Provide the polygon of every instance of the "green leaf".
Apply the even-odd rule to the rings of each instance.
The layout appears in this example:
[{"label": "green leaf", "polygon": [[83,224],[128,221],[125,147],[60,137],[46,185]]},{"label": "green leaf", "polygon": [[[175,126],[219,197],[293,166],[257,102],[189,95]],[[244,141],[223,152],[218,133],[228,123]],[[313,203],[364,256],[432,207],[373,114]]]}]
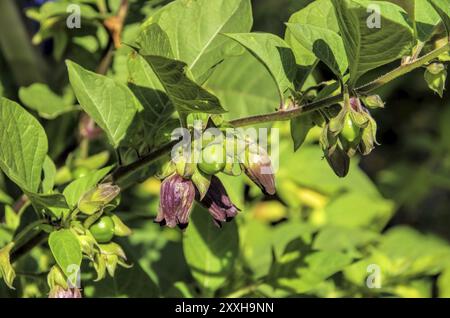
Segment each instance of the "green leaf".
[{"label": "green leaf", "polygon": [[270,74],[264,66],[253,56],[248,51],[242,55],[228,58],[218,66],[205,85],[213,91],[216,96],[218,96],[222,104],[229,111],[223,115],[228,119],[231,119],[270,112],[274,110],[279,104],[279,98],[277,88]]},{"label": "green leaf", "polygon": [[447,0],[428,0],[433,6],[441,18],[443,22],[447,32],[447,34],[450,39],[450,7]]},{"label": "green leaf", "polygon": [[68,69],[70,82],[77,98],[81,106],[89,115],[105,132],[111,144],[116,148],[125,137],[136,112],[141,110],[142,108],[138,101],[129,88],[105,76],[94,73],[85,69],[79,65],[70,61],[66,61]]},{"label": "green leaf", "polygon": [[221,33],[249,32],[252,25],[252,16],[250,0],[196,0],[194,1],[175,1],[165,6],[148,20],[145,25],[156,23],[166,32],[174,53],[173,58],[185,62],[187,66],[187,73],[197,80],[204,78],[210,69],[216,65],[225,57],[233,53],[236,44],[225,37]]},{"label": "green leaf", "polygon": [[239,226],[239,234],[242,239],[242,243],[241,250],[246,262],[250,268],[257,277],[261,277],[267,274],[270,268],[271,262],[271,251],[272,245],[269,239],[272,234],[272,229],[267,225],[257,220],[251,220],[251,222],[246,222],[244,226]]},{"label": "green leaf", "polygon": [[52,208],[56,208],[67,209],[69,208],[65,198],[64,195],[58,193],[50,194],[39,194],[26,192],[27,195],[34,205],[37,205],[41,207]]},{"label": "green leaf", "polygon": [[102,169],[75,180],[68,185],[66,187],[63,192],[64,195],[70,208],[76,207],[81,196],[98,184],[111,170],[113,166],[109,166]]},{"label": "green leaf", "polygon": [[442,272],[438,278],[437,283],[438,288],[439,292],[439,297],[444,298],[450,298],[450,266],[449,266]]},{"label": "green leaf", "polygon": [[[32,40],[34,44],[39,44],[44,40],[54,35],[59,30],[57,29],[65,28],[66,19],[72,13],[67,11],[68,7],[73,2],[62,0],[64,1],[51,2],[47,2],[38,9],[36,8],[31,8],[26,11],[27,17],[40,22],[40,29],[34,36]],[[80,11],[80,15],[82,19],[81,24],[87,24],[91,21],[97,18],[100,18],[100,13],[91,6],[87,4],[77,3],[77,5]]]},{"label": "green leaf", "polygon": [[418,40],[423,43],[429,40],[437,26],[440,20],[439,16],[433,8],[428,1],[418,0],[388,0],[386,1],[391,2],[401,7],[407,12],[410,19],[414,27],[415,35]]},{"label": "green leaf", "polygon": [[[434,10],[432,5],[427,1],[420,1],[415,0],[415,14],[414,23],[416,32],[416,36],[420,42],[426,42],[430,39],[438,25],[440,21],[440,17],[438,13]],[[445,8],[449,7],[448,2]]]},{"label": "green leaf", "polygon": [[11,204],[15,201],[6,193],[1,189],[0,190],[0,203]]},{"label": "green leaf", "polygon": [[46,194],[40,194],[28,192],[24,192],[30,200],[35,210],[43,215],[57,217],[55,218],[60,218],[69,211],[69,207],[64,196],[60,193]]},{"label": "green leaf", "polygon": [[114,278],[108,277],[97,282],[85,282],[86,287],[84,293],[88,297],[124,297],[135,298],[156,297],[160,296],[158,287],[146,271],[142,268],[137,259],[135,259],[128,257],[129,261],[133,263],[133,267],[129,269],[118,267],[115,272]]},{"label": "green leaf", "polygon": [[165,58],[160,56],[149,55],[147,56],[143,56],[156,74],[163,86],[168,97],[179,113],[196,113],[200,112],[211,113],[223,113],[224,111],[217,97],[216,97],[189,79],[186,75],[184,70],[186,65],[182,62]]},{"label": "green leaf", "polygon": [[[289,19],[288,23],[299,23],[306,24],[336,32],[339,32],[339,29],[333,6],[330,0],[316,0],[307,5],[306,7],[293,14]],[[313,70],[317,62],[317,58],[313,52],[306,48],[292,35],[291,31],[287,27],[285,35],[285,41],[291,48],[295,56],[297,65],[299,66],[300,80],[304,82],[306,78]]]},{"label": "green leaf", "polygon": [[154,145],[156,136],[158,131],[161,127],[170,117],[173,112],[174,108],[167,95],[165,94],[164,89],[157,76],[149,65],[142,56],[132,53],[128,59],[128,70],[129,74],[128,81],[128,85],[137,98],[138,98],[144,109],[140,116],[142,116],[146,135],[146,141],[150,146]]},{"label": "green leaf", "polygon": [[77,167],[84,167],[90,170],[93,170],[98,169],[102,167],[106,164],[108,163],[110,156],[110,152],[106,150],[101,152],[100,152],[88,157],[89,158],[76,158],[74,161],[74,165]]},{"label": "green leaf", "polygon": [[292,288],[297,293],[305,293],[318,287],[318,285],[334,274],[342,270],[352,262],[352,257],[343,253],[330,251],[320,251],[305,255],[303,262],[304,265],[297,269],[297,277],[293,278],[280,278],[277,282],[282,286]]},{"label": "green leaf", "polygon": [[11,250],[14,246],[14,245],[13,241],[2,248],[0,250],[0,273],[7,286],[12,289],[14,289],[13,284],[16,275],[10,261],[10,254]]},{"label": "green leaf", "polygon": [[266,33],[230,33],[224,34],[242,45],[262,63],[263,63],[273,78],[277,86],[281,102],[284,102],[284,92],[289,88],[293,88],[293,80],[296,72],[295,63],[295,58],[290,48],[282,39],[275,35]]},{"label": "green leaf", "polygon": [[291,118],[290,125],[291,137],[292,137],[294,144],[294,151],[297,151],[301,146],[303,144],[310,129],[314,127],[314,123],[313,123],[311,115],[305,115],[303,116],[299,116],[292,119]]},{"label": "green leaf", "polygon": [[[21,215],[15,211],[14,210],[10,205],[5,205],[4,221],[7,228],[8,228],[14,231],[19,227],[20,223]],[[1,242],[0,245],[2,245]]]},{"label": "green leaf", "polygon": [[401,8],[394,4],[386,2],[377,2],[376,5],[379,6],[381,15],[380,26],[368,27],[368,23],[376,13],[368,14],[368,6],[373,3],[367,0],[332,0],[335,8],[341,35],[343,39],[349,63],[350,75],[350,85],[354,86],[361,75],[371,70],[391,62],[404,56],[409,54],[411,48],[414,44],[413,30],[405,19],[405,13]]},{"label": "green leaf", "polygon": [[[145,40],[152,44],[145,45],[145,49],[138,49],[140,54],[144,54],[143,57],[148,64],[161,85],[154,88],[157,89],[162,89],[167,96],[171,103],[179,113],[203,112],[210,113],[222,113],[224,111],[217,98],[190,79],[186,74],[186,63],[172,59],[172,50],[169,44],[169,40],[165,32],[157,24],[152,24],[147,28]],[[131,55],[131,59],[136,58]]]},{"label": "green leaf", "polygon": [[74,106],[69,103],[62,97],[58,95],[51,91],[47,85],[40,83],[36,83],[26,87],[21,87],[19,90],[19,95],[20,99],[27,107],[37,111],[40,116],[47,119],[53,119],[60,115],[75,109]]},{"label": "green leaf", "polygon": [[367,269],[370,264],[375,264],[379,266],[382,277],[383,288],[394,285],[398,282],[405,281],[409,281],[413,278],[422,277],[425,275],[435,275],[443,270],[448,266],[450,259],[450,250],[448,244],[444,241],[432,235],[424,235],[411,228],[404,226],[398,226],[388,230],[381,238],[380,242],[376,248],[372,248],[370,256],[346,268],[344,272],[347,279],[358,286],[364,286],[366,282]]},{"label": "green leaf", "polygon": [[[325,209],[326,221],[329,224],[351,227],[365,227],[375,229],[373,230],[380,229],[385,225],[392,215],[393,211],[393,206],[392,202],[384,200],[381,198],[374,198],[369,196],[365,196],[359,193],[348,193],[340,196],[328,204]],[[354,211],[364,211],[355,215]]]},{"label": "green leaf", "polygon": [[357,253],[357,249],[365,246],[378,238],[378,234],[375,232],[353,228],[338,226],[326,226],[315,237],[313,245],[313,249],[317,250],[332,251],[342,252]]},{"label": "green leaf", "polygon": [[[82,253],[80,244],[77,238],[70,230],[66,229],[62,229],[51,233],[49,237],[48,242],[50,249],[57,263],[66,276],[67,278],[71,279],[74,272],[78,271],[80,267],[82,259]],[[73,283],[75,281],[70,281]]]},{"label": "green leaf", "polygon": [[5,98],[1,98],[0,103],[0,167],[8,177],[23,189],[32,192],[37,192],[41,179],[41,173],[48,147],[47,138],[44,129],[37,120],[18,104]]},{"label": "green leaf", "polygon": [[325,194],[337,194],[343,192],[354,192],[360,194],[360,196],[370,198],[369,201],[376,199],[378,200],[382,198],[378,190],[374,184],[362,170],[358,168],[358,161],[353,159],[348,176],[344,179],[339,179],[328,166],[326,160],[323,159],[323,153],[321,149],[315,145],[307,144],[303,145],[302,150],[292,155],[292,146],[290,142],[286,141],[281,143],[279,148],[280,158],[279,169],[277,173],[277,181],[280,185],[285,181],[293,181],[301,186],[310,188]]},{"label": "green leaf", "polygon": [[213,223],[206,210],[197,207],[193,212],[190,223],[183,238],[183,249],[186,260],[191,270],[193,276],[205,291],[212,292],[221,286],[233,272],[233,267],[238,251],[238,235],[236,223],[232,222],[225,224],[222,229],[217,228]]},{"label": "green leaf", "polygon": [[348,67],[348,63],[344,46],[342,39],[336,32],[328,29],[304,23],[287,23],[288,28],[292,34],[300,44],[314,54],[319,59],[327,65],[334,74],[335,74],[341,79]]},{"label": "green leaf", "polygon": [[54,163],[49,156],[46,156],[46,157],[43,164],[43,172],[44,176],[42,182],[42,192],[45,193],[50,193],[53,189],[55,181],[56,173],[56,167]]}]

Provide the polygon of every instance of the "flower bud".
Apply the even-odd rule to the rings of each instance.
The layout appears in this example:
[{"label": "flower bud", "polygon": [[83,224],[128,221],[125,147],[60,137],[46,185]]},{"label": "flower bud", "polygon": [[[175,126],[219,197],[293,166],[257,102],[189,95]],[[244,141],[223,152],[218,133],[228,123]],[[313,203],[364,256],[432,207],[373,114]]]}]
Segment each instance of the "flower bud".
[{"label": "flower bud", "polygon": [[432,63],[427,67],[425,72],[424,77],[430,89],[437,93],[441,98],[443,97],[443,93],[444,93],[447,74],[444,64],[440,63]]},{"label": "flower bud", "polygon": [[377,108],[384,108],[385,105],[383,101],[379,95],[371,95],[363,98],[363,101],[366,107],[374,109]]},{"label": "flower bud", "polygon": [[95,188],[85,193],[81,198],[78,203],[78,207],[80,211],[88,215],[91,215],[100,210],[106,205],[112,201],[120,192],[120,188],[112,183],[105,183],[99,185]]},{"label": "flower bud", "polygon": [[89,116],[85,113],[83,113],[81,117],[80,123],[79,126],[79,132],[81,137],[90,140],[94,140],[98,138],[102,133],[102,131]]},{"label": "flower bud", "polygon": [[222,222],[226,222],[230,220],[235,217],[240,210],[232,203],[227,193],[225,188],[219,178],[212,176],[210,186],[204,198],[200,201],[201,205],[208,209],[216,224],[220,227]]},{"label": "flower bud", "polygon": [[331,151],[325,152],[325,157],[329,165],[337,176],[342,178],[346,176],[348,174],[349,170],[350,163],[350,159],[347,153],[338,145],[336,145]]},{"label": "flower bud", "polygon": [[241,167],[245,173],[254,183],[260,187],[263,192],[272,195],[276,193],[275,184],[275,180],[270,158],[266,151],[261,147],[257,146],[255,143],[246,147],[244,162]]},{"label": "flower bud", "polygon": [[378,143],[376,138],[377,124],[375,120],[369,115],[368,117],[369,119],[369,123],[366,128],[363,128],[361,141],[359,145],[360,152],[364,155],[368,155],[374,148]]},{"label": "flower bud", "polygon": [[181,228],[185,228],[187,226],[189,217],[193,204],[195,196],[195,188],[193,182],[183,178],[177,174],[173,174],[167,178],[162,182],[160,193],[160,201],[158,214],[154,222],[160,223],[162,225],[166,225],[173,228],[177,225]]}]

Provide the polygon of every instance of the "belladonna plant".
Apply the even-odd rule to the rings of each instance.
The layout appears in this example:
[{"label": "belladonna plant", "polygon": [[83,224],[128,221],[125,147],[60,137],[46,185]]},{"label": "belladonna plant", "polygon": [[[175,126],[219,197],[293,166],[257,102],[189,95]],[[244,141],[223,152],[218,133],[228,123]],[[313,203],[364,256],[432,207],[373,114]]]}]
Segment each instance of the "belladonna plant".
[{"label": "belladonna plant", "polygon": [[[153,266],[165,264],[164,253],[152,250],[151,261],[139,262],[126,253],[128,245],[120,238],[134,234],[126,224],[151,225],[140,221],[151,218],[162,226],[182,228],[187,232],[156,227],[155,246],[172,235],[181,241],[190,276],[207,296],[223,294],[249,282],[239,276],[219,280],[225,274],[255,272],[256,279],[231,296],[244,296],[275,279],[274,290],[282,284],[295,284],[293,295],[304,295],[305,277],[327,290],[335,286],[335,274],[363,255],[357,249],[359,243],[379,239],[352,229],[335,242],[359,241],[342,253],[337,247],[325,248],[315,240],[328,218],[323,196],[330,195],[338,206],[352,195],[319,185],[319,199],[313,200],[298,189],[304,181],[283,184],[272,157],[272,143],[263,148],[257,136],[240,135],[238,128],[287,128],[280,141],[301,154],[304,141],[314,133],[313,151],[304,171],[322,158],[339,178],[352,172],[350,163],[353,157],[369,155],[377,145],[377,113],[390,110],[376,90],[421,67],[425,70],[425,82],[437,95],[444,95],[450,46],[450,12],[447,0],[415,1],[426,7],[427,16],[413,14],[421,8],[407,5],[400,1],[377,1],[382,27],[370,28],[366,22],[373,3],[365,0],[316,0],[295,13],[285,25],[284,38],[274,34],[252,31],[252,6],[259,6],[258,0],[203,0],[147,1],[142,6],[130,1],[71,1],[80,7],[83,28],[66,29],[68,14],[62,1],[35,1],[43,6],[27,9],[26,16],[40,25],[30,44],[27,37],[16,36],[15,30],[26,32],[13,1],[1,0],[0,21],[18,21],[19,25],[0,29],[1,61],[11,59],[12,77],[0,79],[0,94],[22,101],[25,107],[6,97],[0,98],[0,203],[5,206],[5,217],[1,224],[0,273],[8,288],[21,284],[22,256],[41,257],[39,277],[46,274],[48,289],[42,294],[58,298],[76,298],[89,291],[71,280],[82,268],[81,283],[101,280],[135,265],[129,277],[156,276]],[[315,239],[305,254],[301,253],[301,266],[318,263],[314,269],[301,268],[286,279],[256,272],[252,260],[233,266],[251,253],[237,253],[241,245],[238,236],[245,232],[238,227],[246,218],[249,203],[273,201],[288,213],[282,215],[283,222],[307,200],[314,201],[312,228],[297,232]],[[281,275],[277,268],[288,262],[271,250],[280,240],[274,237],[260,248],[270,250],[261,263]],[[196,268],[197,252],[206,253],[218,247],[213,276],[204,278],[205,270]],[[51,56],[37,58],[31,52],[32,44],[38,45],[51,38],[54,46]],[[192,140],[176,159],[170,156],[180,141],[172,132],[181,128]],[[243,202],[233,201],[235,192],[225,178],[242,181]],[[155,201],[142,207],[137,197],[149,179],[152,183],[147,198]],[[199,216],[207,218],[221,229],[202,227],[189,220]],[[225,234],[228,245],[201,236],[212,233],[222,239]],[[338,261],[320,258],[321,252],[338,254]],[[179,288],[176,292],[191,293],[191,283]],[[206,136],[210,127],[219,131],[215,139]],[[329,70],[324,83],[318,65]],[[204,214],[193,212],[196,205],[203,207]],[[138,27],[135,18],[148,15]],[[28,73],[41,70],[42,74],[27,78]],[[268,226],[261,227],[261,234],[277,222],[269,222]],[[220,254],[232,245],[236,250]],[[189,239],[198,239],[197,243],[189,245]],[[13,64],[19,55],[20,66]],[[371,230],[380,224],[369,223]],[[16,85],[20,90],[11,92]]]}]

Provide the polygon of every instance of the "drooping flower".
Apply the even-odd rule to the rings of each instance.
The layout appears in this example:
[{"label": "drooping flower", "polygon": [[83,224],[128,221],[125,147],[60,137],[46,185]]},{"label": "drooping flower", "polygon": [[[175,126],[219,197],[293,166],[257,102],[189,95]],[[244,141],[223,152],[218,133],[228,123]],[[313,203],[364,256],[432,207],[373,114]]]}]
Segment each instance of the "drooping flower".
[{"label": "drooping flower", "polygon": [[241,164],[241,167],[245,173],[255,184],[259,186],[264,193],[271,195],[275,194],[276,191],[275,186],[275,179],[270,157],[267,153],[263,148],[256,145],[249,145],[245,154],[244,163]]},{"label": "drooping flower", "polygon": [[155,222],[159,223],[162,225],[166,225],[173,228],[177,225],[181,228],[185,228],[189,221],[189,217],[195,197],[195,187],[192,181],[185,179],[177,174],[175,173],[165,179],[161,185],[159,210]]},{"label": "drooping flower", "polygon": [[104,183],[97,186],[97,187],[85,193],[81,198],[78,203],[78,207],[80,211],[88,215],[92,215],[93,214],[101,209],[119,195],[120,191],[120,187],[111,183]]},{"label": "drooping flower", "polygon": [[234,218],[240,210],[233,204],[227,193],[225,188],[220,179],[213,175],[211,178],[211,182],[206,194],[200,202],[200,204],[206,208],[210,213],[213,218],[215,223],[220,227],[222,222],[227,222]]}]

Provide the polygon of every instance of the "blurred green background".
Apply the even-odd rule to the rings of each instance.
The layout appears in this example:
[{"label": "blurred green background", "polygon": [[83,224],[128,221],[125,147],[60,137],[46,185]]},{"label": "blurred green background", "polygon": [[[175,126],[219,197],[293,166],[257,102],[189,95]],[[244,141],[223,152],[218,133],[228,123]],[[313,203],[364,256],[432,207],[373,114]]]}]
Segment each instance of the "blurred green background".
[{"label": "blurred green background", "polygon": [[[192,216],[192,224],[185,233],[160,227],[151,221],[157,212],[159,196],[159,181],[151,178],[127,191],[122,197],[119,214],[135,233],[130,238],[121,240],[134,268],[119,270],[115,279],[92,283],[92,269],[83,269],[83,288],[86,296],[110,297],[209,296],[228,297],[249,296],[286,297],[450,297],[450,98],[447,92],[442,100],[428,88],[423,78],[423,72],[419,70],[390,83],[378,92],[386,103],[386,108],[372,113],[378,124],[378,140],[381,144],[367,157],[353,159],[349,175],[344,179],[337,178],[328,166],[318,145],[319,129],[313,129],[301,149],[294,154],[288,123],[274,124],[281,130],[280,167],[276,177],[278,193],[277,197],[264,197],[245,177],[235,178],[221,176],[231,197],[242,210],[236,219],[219,230],[213,226],[205,211],[197,207]],[[44,1],[14,1],[18,9],[18,20],[4,20],[7,11],[0,9],[0,94],[26,104],[19,96],[19,88],[38,82],[45,82],[61,100],[74,102],[72,93],[67,91],[67,77],[63,60],[68,57],[94,70],[106,45],[105,36],[96,24],[63,36],[60,30],[51,29],[53,39],[31,45],[30,39],[40,25],[25,16],[24,9]],[[251,57],[244,54],[223,63],[206,85],[228,104],[235,104],[228,116],[232,118],[274,110],[277,103],[277,92],[266,71]],[[0,297],[46,297],[45,271],[52,261],[47,249],[41,247],[17,262],[17,269],[20,285],[14,292],[0,282]],[[292,14],[312,1],[290,0],[253,0],[254,31],[272,32],[284,37],[284,24]],[[50,155],[60,166],[76,147],[77,113],[69,112],[55,118],[41,117],[50,141]],[[124,43],[134,37],[142,20],[167,1],[132,1],[124,34]],[[6,193],[19,194],[18,190],[0,174],[0,210],[0,247],[12,238],[11,219],[4,210],[10,203]],[[109,75],[120,81],[126,81],[126,47],[116,53]],[[381,273],[381,288],[369,288],[366,283],[369,264],[375,264]],[[314,76],[318,82],[331,76],[320,64]],[[232,87],[245,86],[247,97],[230,94]],[[104,143],[98,142],[91,154],[104,150]],[[225,81],[229,82],[228,93],[219,91]],[[397,66],[397,62],[377,71],[387,71]],[[20,23],[23,28],[7,26],[3,23]],[[247,79],[248,71],[252,74],[251,84]],[[118,1],[110,1],[111,6],[117,5]]]}]

